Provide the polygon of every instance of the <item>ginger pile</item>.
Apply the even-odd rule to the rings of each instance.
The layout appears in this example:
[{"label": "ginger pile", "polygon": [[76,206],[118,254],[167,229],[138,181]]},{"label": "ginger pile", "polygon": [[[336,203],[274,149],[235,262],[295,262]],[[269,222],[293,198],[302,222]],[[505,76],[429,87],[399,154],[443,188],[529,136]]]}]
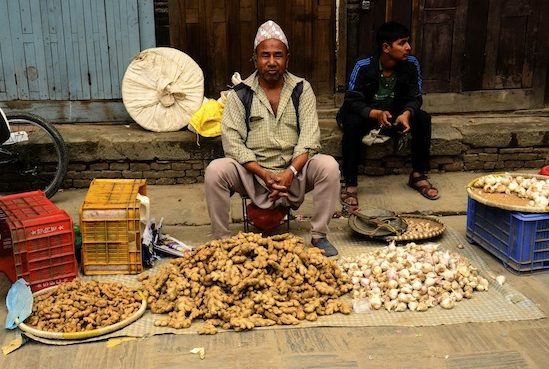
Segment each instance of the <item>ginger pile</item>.
[{"label": "ginger pile", "polygon": [[92,281],[86,281],[77,279],[70,282],[61,284],[55,289],[44,294],[34,297],[32,315],[24,322],[38,330],[63,333],[85,331],[105,327],[126,319],[139,310],[142,299],[136,291],[116,282],[112,283]]},{"label": "ginger pile", "polygon": [[155,326],[167,326],[175,328],[188,328],[195,318],[202,318],[205,322],[199,329],[200,334],[216,334],[219,327],[238,331],[262,326],[298,324],[303,320],[315,321],[318,316],[338,313],[351,314],[351,307],[338,298],[352,289],[348,277],[341,271],[336,262],[325,257],[319,249],[305,247],[302,238],[290,234],[286,234],[263,238],[260,234],[240,233],[230,239],[212,241],[201,246],[186,257],[173,260],[154,275],[144,273],[139,275],[152,313],[168,313],[168,317],[161,317],[155,321]]}]

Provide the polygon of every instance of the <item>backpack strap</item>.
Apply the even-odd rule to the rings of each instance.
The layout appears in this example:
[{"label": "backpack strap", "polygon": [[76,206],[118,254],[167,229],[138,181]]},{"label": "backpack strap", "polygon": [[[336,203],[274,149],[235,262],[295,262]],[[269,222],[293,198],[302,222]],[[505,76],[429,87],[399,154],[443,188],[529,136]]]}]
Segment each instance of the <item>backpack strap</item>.
[{"label": "backpack strap", "polygon": [[296,121],[298,133],[300,132],[300,126],[299,107],[300,97],[303,91],[303,81],[301,81],[297,83],[292,92],[291,97],[296,113]]},{"label": "backpack strap", "polygon": [[[249,86],[241,82],[235,86],[233,88],[242,103],[245,110],[245,120],[248,133],[250,129],[250,122],[251,108],[253,96],[253,92]],[[291,97],[294,108],[296,112],[296,122],[298,133],[300,132],[299,105],[301,95],[303,91],[303,80],[297,83],[292,92]]]},{"label": "backpack strap", "polygon": [[235,86],[233,88],[242,103],[245,110],[245,121],[248,132],[250,129],[249,123],[250,118],[252,101],[253,96],[253,92],[249,86],[241,82]]}]

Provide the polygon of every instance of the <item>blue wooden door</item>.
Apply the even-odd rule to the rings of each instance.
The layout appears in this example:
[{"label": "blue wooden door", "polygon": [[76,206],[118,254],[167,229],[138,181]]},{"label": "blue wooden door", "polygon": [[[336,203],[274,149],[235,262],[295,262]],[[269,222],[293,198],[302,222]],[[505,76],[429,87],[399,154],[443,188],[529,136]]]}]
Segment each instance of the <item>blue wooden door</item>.
[{"label": "blue wooden door", "polygon": [[0,0],[0,101],[18,100],[102,100],[117,99],[121,97],[120,84],[125,71],[133,56],[141,50],[155,46],[153,0]]}]

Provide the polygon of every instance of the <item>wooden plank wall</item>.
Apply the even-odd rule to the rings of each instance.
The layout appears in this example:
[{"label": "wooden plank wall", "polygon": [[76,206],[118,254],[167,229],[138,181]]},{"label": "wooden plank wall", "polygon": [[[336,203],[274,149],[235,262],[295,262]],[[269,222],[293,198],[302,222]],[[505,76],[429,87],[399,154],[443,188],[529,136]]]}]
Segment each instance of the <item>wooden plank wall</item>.
[{"label": "wooden plank wall", "polygon": [[0,100],[11,100],[17,98],[17,88],[15,78],[15,65],[13,62],[13,47],[10,29],[8,6],[8,2],[2,0],[0,3]]},{"label": "wooden plank wall", "polygon": [[144,48],[154,47],[154,19],[153,0],[13,0],[0,2],[0,101],[17,100],[104,100],[121,98],[120,83],[127,67],[134,55]]},{"label": "wooden plank wall", "polygon": [[[416,46],[422,61],[425,89],[430,92],[439,92],[492,91],[518,89],[525,97],[532,94],[535,72],[545,81],[547,64],[547,51],[540,42],[543,31],[541,16],[543,7],[547,9],[542,0],[485,0],[481,1],[461,0],[424,0],[420,2],[419,23],[419,37]],[[534,93],[531,105],[541,104],[544,86]]]},{"label": "wooden plank wall", "polygon": [[42,46],[42,34],[40,26],[40,8],[37,1],[32,2],[26,1],[10,1],[8,4],[8,21],[10,25],[10,33],[12,41],[12,58],[14,65],[17,87],[17,94],[19,98],[28,100],[31,99],[43,99],[47,98],[47,78],[45,72],[45,59],[44,50]]},{"label": "wooden plank wall", "polygon": [[180,49],[193,58],[204,69],[206,94],[214,98],[220,91],[227,89],[232,73],[238,70],[244,78],[255,70],[251,60],[255,35],[258,25],[271,18],[282,27],[289,41],[291,53],[289,71],[309,79],[320,100],[330,100],[333,105],[335,70],[335,2],[331,0],[297,0],[276,2],[264,0],[227,0],[223,1],[207,0],[169,0],[169,8],[171,45]]},{"label": "wooden plank wall", "polygon": [[465,23],[465,17],[467,6],[467,0],[426,0],[420,5],[419,34],[417,43],[414,48],[422,62],[425,90],[432,92],[460,92],[462,58],[464,45]]},{"label": "wooden plank wall", "polygon": [[539,5],[539,1],[532,0],[495,1],[491,0],[489,6],[487,22],[488,28],[485,56],[485,72],[483,76],[483,87],[489,89],[514,88],[527,88],[532,87],[533,64],[536,43],[535,32],[539,26],[543,26],[540,22],[541,13],[534,11],[535,5]]},{"label": "wooden plank wall", "polygon": [[[279,22],[287,37],[290,47],[290,61],[289,70],[298,75],[306,78],[311,84],[318,98],[318,103],[322,105],[332,103],[335,90],[335,2],[330,0],[306,1],[293,1],[282,2],[258,1],[260,23],[269,19]],[[252,34],[252,39],[255,35],[256,29]]]},{"label": "wooden plank wall", "polygon": [[138,20],[139,30],[140,50],[144,50],[148,48],[154,47],[156,44],[155,29],[155,25],[154,0],[138,0],[137,7],[138,5]]},{"label": "wooden plank wall", "polygon": [[[430,94],[446,94],[448,101],[463,100],[466,107],[475,105],[475,110],[484,105],[486,110],[499,110],[506,106],[510,109],[541,106],[548,90],[549,38],[549,28],[543,25],[543,15],[549,13],[549,2],[542,0],[380,0],[372,1],[370,10],[362,10],[360,0],[347,0],[347,72],[351,69],[356,59],[373,48],[375,32],[381,23],[387,20],[396,20],[410,27],[412,31],[412,49],[421,61],[425,93]],[[480,104],[467,104],[467,99],[482,99]],[[443,95],[436,95],[437,104],[445,99]],[[445,104],[445,109],[451,108],[451,104]]]}]

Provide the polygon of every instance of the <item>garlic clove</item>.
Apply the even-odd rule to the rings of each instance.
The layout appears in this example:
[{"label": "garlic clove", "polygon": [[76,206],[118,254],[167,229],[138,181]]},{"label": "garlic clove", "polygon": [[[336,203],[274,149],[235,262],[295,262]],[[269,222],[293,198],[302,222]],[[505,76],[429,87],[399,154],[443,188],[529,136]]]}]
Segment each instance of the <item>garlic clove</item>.
[{"label": "garlic clove", "polygon": [[444,308],[445,309],[452,309],[455,305],[455,301],[450,297],[446,297],[440,302],[440,306]]},{"label": "garlic clove", "polygon": [[416,311],[426,311],[429,307],[429,306],[426,302],[422,301],[420,301],[417,306]]},{"label": "garlic clove", "polygon": [[382,304],[381,299],[379,295],[371,295],[369,299],[370,304],[373,309],[378,310],[381,308]]}]

